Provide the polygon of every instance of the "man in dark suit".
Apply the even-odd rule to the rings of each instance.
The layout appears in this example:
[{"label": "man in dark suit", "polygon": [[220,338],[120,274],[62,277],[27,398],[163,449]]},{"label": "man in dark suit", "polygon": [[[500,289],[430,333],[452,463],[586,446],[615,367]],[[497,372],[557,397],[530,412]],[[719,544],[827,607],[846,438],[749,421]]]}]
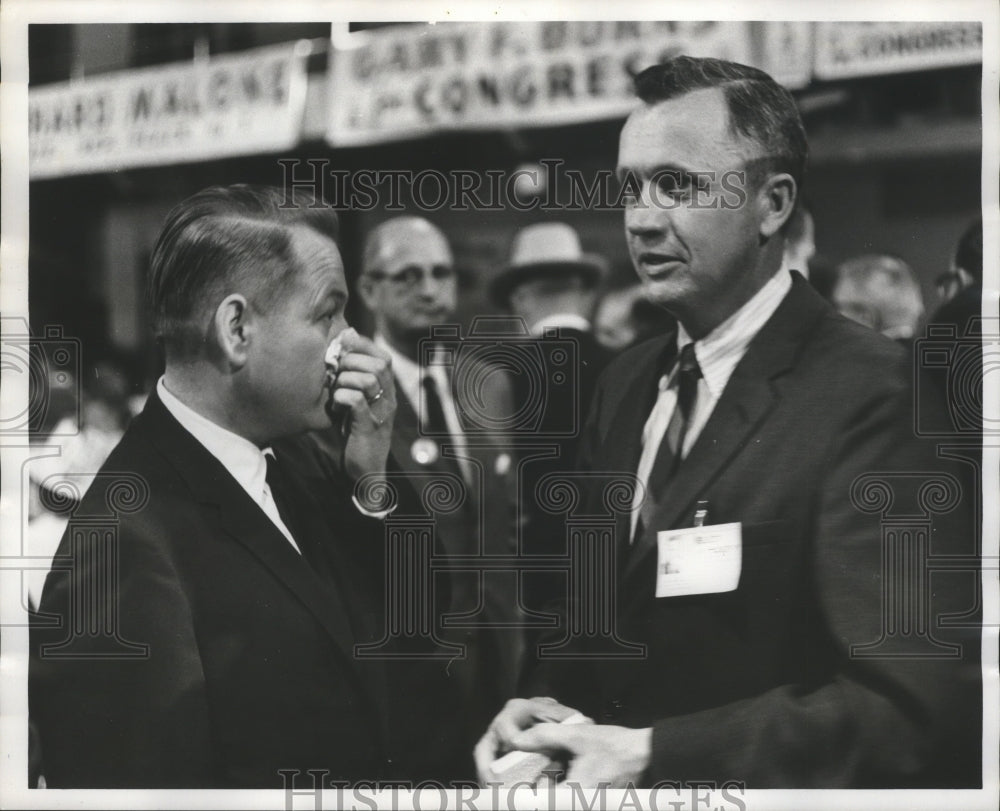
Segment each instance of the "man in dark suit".
[{"label": "man in dark suit", "polygon": [[513,695],[521,662],[522,649],[515,572],[477,572],[467,560],[478,556],[513,556],[515,552],[515,470],[510,444],[501,430],[486,430],[512,411],[509,381],[498,369],[489,375],[455,367],[462,362],[457,331],[449,327],[447,352],[434,341],[432,330],[454,324],[457,290],[453,254],[444,233],[424,218],[405,216],[384,221],[366,239],[358,291],[375,322],[374,343],[391,357],[398,404],[390,452],[395,462],[421,490],[438,482],[462,493],[458,507],[433,512],[439,560],[465,558],[466,563],[439,573],[435,581],[435,631],[446,644],[465,646],[465,657],[424,666],[439,667],[451,683],[452,713],[466,722],[470,745],[506,699]]},{"label": "man in dark suit", "polygon": [[[495,304],[520,319],[536,343],[538,369],[523,368],[513,377],[515,401],[520,408],[540,398],[541,419],[519,438],[552,447],[550,457],[537,452],[523,464],[519,493],[522,521],[523,553],[530,555],[566,555],[566,538],[561,517],[540,508],[536,490],[548,476],[574,469],[584,419],[600,373],[614,355],[596,340],[591,320],[599,286],[608,274],[607,262],[601,255],[585,252],[575,229],[562,222],[543,222],[528,226],[515,233],[508,264],[492,279],[489,292]],[[539,612],[564,590],[564,578],[560,573],[528,572],[523,575],[526,608]]]},{"label": "man in dark suit", "polygon": [[[346,285],[332,209],[288,207],[279,189],[234,186],[204,190],[178,205],[169,215],[153,253],[148,292],[155,331],[165,350],[165,373],[71,517],[43,595],[32,637],[29,707],[40,731],[43,772],[49,787],[284,787],[283,769],[299,773],[295,784],[312,785],[306,769],[325,770],[328,779],[372,780],[401,770],[384,716],[385,686],[381,665],[356,658],[355,645],[379,638],[382,522],[373,507],[352,496],[356,479],[384,474],[396,403],[388,356],[368,340],[345,328]],[[343,438],[338,459],[322,452],[306,431],[328,427],[334,419]],[[342,334],[343,350],[335,383],[326,380],[325,352],[336,335]]]},{"label": "man in dark suit", "polygon": [[[543,661],[532,671],[527,694],[556,698],[514,700],[499,714],[476,749],[480,772],[488,777],[492,758],[509,747],[567,758],[569,781],[652,784],[666,780],[739,781],[752,788],[978,785],[980,724],[975,571],[926,573],[927,555],[962,555],[969,570],[975,565],[968,496],[940,458],[914,438],[911,395],[901,349],[835,314],[799,276],[781,272],[783,232],[801,187],[806,151],[804,131],[792,97],[763,71],[719,60],[681,57],[639,73],[635,84],[641,103],[623,126],[618,167],[632,195],[625,208],[626,235],[635,269],[651,297],[677,317],[678,330],[634,348],[607,370],[597,389],[581,448],[581,470],[632,472],[645,487],[616,525],[615,630],[634,658],[594,658],[608,638],[582,637],[576,662]],[[581,476],[583,512],[601,512],[600,491]],[[576,709],[596,724],[536,723],[566,719]]]}]

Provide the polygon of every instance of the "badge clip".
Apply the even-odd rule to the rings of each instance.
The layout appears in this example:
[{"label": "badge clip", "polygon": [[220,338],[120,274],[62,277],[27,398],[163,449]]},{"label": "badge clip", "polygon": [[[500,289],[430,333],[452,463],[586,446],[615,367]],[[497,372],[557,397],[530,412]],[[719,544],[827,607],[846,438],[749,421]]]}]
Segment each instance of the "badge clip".
[{"label": "badge clip", "polygon": [[700,527],[704,526],[708,511],[708,500],[697,501],[697,507],[694,515],[693,524],[694,527]]}]

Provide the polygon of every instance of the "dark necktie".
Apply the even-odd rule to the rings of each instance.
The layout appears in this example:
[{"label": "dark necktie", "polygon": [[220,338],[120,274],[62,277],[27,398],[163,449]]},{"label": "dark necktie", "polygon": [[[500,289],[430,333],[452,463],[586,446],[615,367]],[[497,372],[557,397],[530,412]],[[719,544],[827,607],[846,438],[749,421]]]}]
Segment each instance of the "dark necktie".
[{"label": "dark necktie", "polygon": [[657,500],[679,466],[685,438],[692,415],[697,394],[698,382],[702,375],[694,350],[693,343],[683,346],[678,359],[677,378],[677,403],[660,443],[646,486],[646,496],[637,525],[633,545],[637,545],[657,506]]},{"label": "dark necktie", "polygon": [[652,495],[660,492],[676,471],[682,455],[684,442],[693,411],[697,393],[698,382],[702,375],[694,350],[693,344],[689,343],[682,348],[678,362],[677,403],[661,442],[649,477],[648,488]]},{"label": "dark necktie", "polygon": [[450,433],[448,428],[442,401],[436,381],[430,374],[425,374],[421,381],[425,396],[424,433],[430,436],[438,437],[444,440],[448,439]]},{"label": "dark necktie", "polygon": [[318,542],[296,517],[298,513],[294,507],[294,500],[292,495],[294,484],[287,475],[281,463],[273,452],[264,454],[267,465],[266,480],[281,519],[291,534],[303,556],[310,564],[316,572],[326,576],[330,576],[330,569]]},{"label": "dark necktie", "polygon": [[[439,444],[449,444],[453,446],[457,443],[457,438],[448,427],[441,397],[439,391],[437,382],[431,375],[425,374],[421,381],[425,394],[425,406],[424,423],[422,427],[422,433],[427,436],[434,437]],[[458,474],[470,487],[471,478],[466,468],[458,459],[453,457],[443,457],[442,464],[453,472]]]}]

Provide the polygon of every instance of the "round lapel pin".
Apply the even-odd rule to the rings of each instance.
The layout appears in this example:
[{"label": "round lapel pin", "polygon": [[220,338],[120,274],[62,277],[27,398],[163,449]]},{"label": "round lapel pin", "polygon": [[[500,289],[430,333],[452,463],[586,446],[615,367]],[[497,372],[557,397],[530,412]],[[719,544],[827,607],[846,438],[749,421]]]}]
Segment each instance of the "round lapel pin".
[{"label": "round lapel pin", "polygon": [[495,473],[500,476],[506,475],[510,470],[512,462],[510,455],[506,452],[502,452],[495,458]]},{"label": "round lapel pin", "polygon": [[418,438],[413,443],[411,447],[411,456],[416,463],[423,466],[433,464],[440,457],[440,453],[438,445],[434,440],[426,438]]}]

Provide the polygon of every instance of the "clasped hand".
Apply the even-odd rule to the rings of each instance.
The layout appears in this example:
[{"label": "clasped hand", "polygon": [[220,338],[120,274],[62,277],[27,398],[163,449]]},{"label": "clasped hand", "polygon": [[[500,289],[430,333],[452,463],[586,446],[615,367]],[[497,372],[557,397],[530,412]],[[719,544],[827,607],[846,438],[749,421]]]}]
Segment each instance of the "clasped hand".
[{"label": "clasped hand", "polygon": [[649,764],[652,729],[637,729],[608,725],[595,725],[590,719],[580,724],[561,724],[565,719],[576,714],[576,710],[547,698],[511,699],[495,718],[475,748],[475,760],[481,784],[503,782],[503,775],[497,775],[491,768],[494,761],[507,752],[516,750],[542,753],[553,759],[567,762],[566,781],[585,787],[637,785]]}]

